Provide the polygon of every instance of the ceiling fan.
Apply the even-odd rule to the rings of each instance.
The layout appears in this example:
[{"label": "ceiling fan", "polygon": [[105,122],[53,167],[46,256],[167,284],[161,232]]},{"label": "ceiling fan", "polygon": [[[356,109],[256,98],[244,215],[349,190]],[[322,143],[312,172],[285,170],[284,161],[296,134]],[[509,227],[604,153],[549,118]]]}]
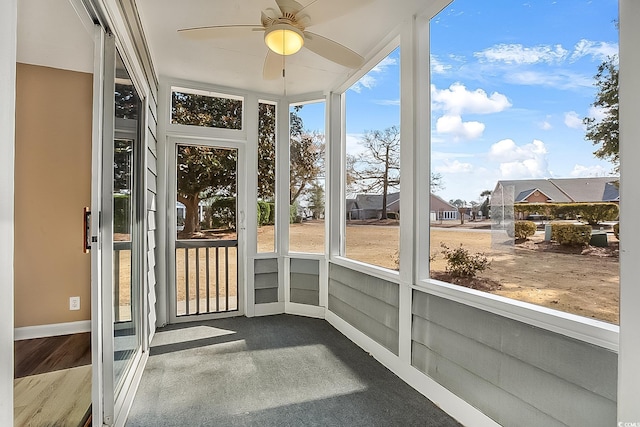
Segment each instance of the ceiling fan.
[{"label": "ceiling fan", "polygon": [[177,33],[193,38],[213,38],[232,37],[239,31],[249,30],[258,32],[263,30],[265,43],[269,49],[264,63],[263,74],[265,79],[272,80],[284,76],[283,57],[297,52],[303,47],[331,61],[346,67],[354,69],[359,68],[364,62],[363,57],[345,46],[327,38],[306,30],[311,24],[311,18],[302,12],[306,7],[293,0],[275,0],[280,11],[270,8],[262,12],[260,25],[243,24],[233,25],[219,25],[180,29]]}]

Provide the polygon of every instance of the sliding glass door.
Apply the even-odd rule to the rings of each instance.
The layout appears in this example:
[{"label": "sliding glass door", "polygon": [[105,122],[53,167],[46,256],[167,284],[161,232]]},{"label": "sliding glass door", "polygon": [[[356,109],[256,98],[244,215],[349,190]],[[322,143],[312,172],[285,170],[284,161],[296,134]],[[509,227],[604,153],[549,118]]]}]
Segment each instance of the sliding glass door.
[{"label": "sliding glass door", "polygon": [[96,36],[100,56],[94,78],[94,143],[92,217],[91,233],[92,237],[93,327],[94,354],[93,425],[113,425],[124,418],[134,376],[142,358],[144,311],[145,225],[143,139],[144,120],[142,99],[115,44],[113,36],[101,33]]}]

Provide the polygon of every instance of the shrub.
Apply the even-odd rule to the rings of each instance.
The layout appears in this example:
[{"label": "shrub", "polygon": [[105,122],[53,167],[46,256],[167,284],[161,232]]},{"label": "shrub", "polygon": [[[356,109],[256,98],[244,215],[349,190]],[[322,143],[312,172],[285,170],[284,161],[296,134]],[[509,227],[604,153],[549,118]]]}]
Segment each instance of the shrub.
[{"label": "shrub", "polygon": [[619,213],[618,205],[614,203],[595,203],[591,204],[579,204],[578,208],[579,214],[582,220],[587,222],[590,225],[596,225],[600,222],[605,221],[610,221],[614,220],[618,217]]},{"label": "shrub", "polygon": [[619,223],[616,223],[613,227],[614,236],[618,239],[619,239]]},{"label": "shrub", "polygon": [[271,204],[267,202],[263,201],[258,201],[257,204],[258,212],[257,216],[258,222],[258,226],[262,226],[268,224],[270,216],[271,208]]},{"label": "shrub", "polygon": [[236,197],[218,197],[212,202],[210,207],[211,223],[214,228],[227,228],[235,230],[236,226]]},{"label": "shrub", "polygon": [[447,262],[446,272],[450,274],[454,277],[475,277],[477,273],[481,272],[488,268],[490,263],[486,256],[482,253],[470,254],[469,251],[461,246],[459,248],[453,249],[448,248],[444,243],[441,243],[442,253]]},{"label": "shrub", "polygon": [[130,196],[127,194],[122,194],[116,193],[113,200],[114,218],[113,232],[126,234],[130,233],[130,219],[131,213]]},{"label": "shrub", "polygon": [[534,235],[536,231],[536,224],[532,221],[516,221],[514,227],[514,234],[516,239],[523,240],[527,239],[529,237]]},{"label": "shrub", "polygon": [[513,205],[515,213],[530,214],[536,212],[543,215],[555,218],[571,219],[575,219],[579,218],[591,225],[595,225],[603,221],[611,221],[617,219],[619,212],[618,204],[608,202],[606,203],[556,203],[534,204],[521,203]]},{"label": "shrub", "polygon": [[297,223],[301,223],[302,221],[302,217],[298,212],[298,205],[299,204],[295,203],[291,205],[290,206],[290,224]]},{"label": "shrub", "polygon": [[591,238],[591,226],[587,225],[567,224],[551,224],[551,238],[559,244],[569,246],[587,246]]}]

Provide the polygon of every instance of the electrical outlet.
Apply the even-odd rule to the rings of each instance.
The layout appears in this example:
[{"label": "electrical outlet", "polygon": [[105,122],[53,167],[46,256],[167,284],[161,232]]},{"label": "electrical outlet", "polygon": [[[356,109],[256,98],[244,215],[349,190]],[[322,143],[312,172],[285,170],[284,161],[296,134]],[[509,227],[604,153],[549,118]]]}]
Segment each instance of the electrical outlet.
[{"label": "electrical outlet", "polygon": [[69,310],[80,310],[80,297],[70,297],[69,300]]}]

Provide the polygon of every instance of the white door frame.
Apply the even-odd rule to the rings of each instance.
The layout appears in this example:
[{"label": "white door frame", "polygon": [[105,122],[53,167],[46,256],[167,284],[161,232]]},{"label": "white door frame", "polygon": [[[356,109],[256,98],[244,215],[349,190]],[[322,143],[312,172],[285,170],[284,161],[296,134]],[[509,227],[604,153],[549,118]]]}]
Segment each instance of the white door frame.
[{"label": "white door frame", "polygon": [[[246,281],[246,252],[246,228],[247,194],[246,163],[245,159],[246,151],[246,143],[242,141],[232,141],[215,138],[168,136],[167,141],[167,203],[168,207],[167,224],[167,240],[166,244],[168,312],[167,318],[170,323],[178,323],[241,316],[245,315]],[[181,316],[176,316],[176,268],[175,241],[177,220],[176,216],[175,199],[177,180],[176,168],[177,146],[182,144],[204,146],[215,148],[237,149],[236,193],[237,229],[237,272],[238,306],[237,311],[217,313]]]}]

